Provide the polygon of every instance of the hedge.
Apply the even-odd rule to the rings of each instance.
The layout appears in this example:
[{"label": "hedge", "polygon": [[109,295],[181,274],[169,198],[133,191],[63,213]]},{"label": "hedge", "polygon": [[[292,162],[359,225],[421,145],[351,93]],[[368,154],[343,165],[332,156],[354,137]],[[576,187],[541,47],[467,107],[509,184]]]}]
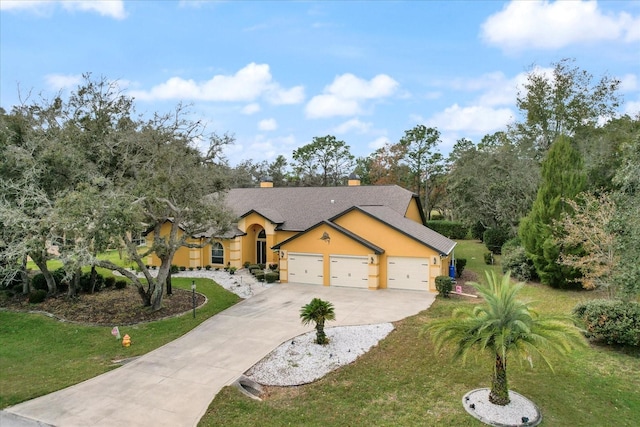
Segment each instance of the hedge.
[{"label": "hedge", "polygon": [[586,335],[589,338],[598,341],[602,341],[608,344],[617,344],[635,346],[640,346],[640,304],[633,302],[626,302],[619,300],[601,300],[593,300],[579,304],[574,308],[573,313],[585,323]]},{"label": "hedge", "polygon": [[464,239],[467,237],[468,229],[462,222],[451,221],[441,220],[433,220],[426,222],[427,227],[451,239]]}]

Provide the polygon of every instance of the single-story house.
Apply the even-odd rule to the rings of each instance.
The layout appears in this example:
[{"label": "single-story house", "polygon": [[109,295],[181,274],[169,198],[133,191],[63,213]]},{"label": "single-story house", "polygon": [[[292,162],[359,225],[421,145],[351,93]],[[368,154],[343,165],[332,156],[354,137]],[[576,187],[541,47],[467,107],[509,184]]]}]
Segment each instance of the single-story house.
[{"label": "single-story house", "polygon": [[[269,182],[263,182],[259,188],[230,189],[224,201],[238,217],[236,227],[224,236],[214,236],[212,243],[201,248],[181,248],[174,257],[174,264],[187,267],[219,267],[230,266],[241,268],[246,261],[252,264],[279,264],[280,282],[379,289],[388,288],[435,291],[435,276],[447,275],[456,243],[425,226],[426,220],[417,195],[396,185],[382,186],[361,186],[359,181],[352,176],[347,187],[275,187]],[[200,235],[192,237],[194,243],[213,236]],[[159,265],[158,257],[149,256],[150,265]]]}]

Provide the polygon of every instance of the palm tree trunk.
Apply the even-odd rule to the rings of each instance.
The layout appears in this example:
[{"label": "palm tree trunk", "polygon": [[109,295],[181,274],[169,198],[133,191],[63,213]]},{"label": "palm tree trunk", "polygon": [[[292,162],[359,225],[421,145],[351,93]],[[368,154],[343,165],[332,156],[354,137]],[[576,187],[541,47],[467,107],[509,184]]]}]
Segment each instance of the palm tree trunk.
[{"label": "palm tree trunk", "polygon": [[326,336],[324,330],[324,320],[318,320],[316,324],[316,332],[317,340],[316,338],[317,344],[323,345],[327,343]]},{"label": "palm tree trunk", "polygon": [[506,367],[506,357],[504,360],[497,352],[491,390],[489,396],[489,401],[494,404],[502,406],[507,405],[510,401],[508,391],[508,387]]}]

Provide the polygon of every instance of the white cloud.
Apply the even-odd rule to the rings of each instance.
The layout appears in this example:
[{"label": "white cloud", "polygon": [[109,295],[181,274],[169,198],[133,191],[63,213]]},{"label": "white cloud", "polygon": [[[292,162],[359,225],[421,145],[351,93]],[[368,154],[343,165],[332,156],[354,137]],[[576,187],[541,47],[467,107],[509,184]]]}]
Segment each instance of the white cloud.
[{"label": "white cloud", "polygon": [[376,150],[388,144],[390,144],[390,141],[388,137],[384,136],[380,136],[373,141],[368,144],[368,148],[373,149],[371,150]]},{"label": "white cloud", "polygon": [[426,121],[428,125],[436,127],[442,131],[462,131],[476,135],[482,135],[504,129],[514,118],[514,114],[510,109],[506,108],[495,109],[485,106],[477,106],[461,107],[456,103],[443,111],[435,114]]},{"label": "white cloud", "polygon": [[2,0],[0,3],[0,10],[24,10],[39,14],[49,13],[53,7],[57,4],[61,5],[65,10],[72,11],[81,11],[96,12],[103,16],[106,16],[120,20],[126,18],[126,13],[124,7],[124,2],[121,0],[62,0],[58,1],[44,0]]},{"label": "white cloud", "polygon": [[341,98],[335,95],[317,95],[310,100],[305,109],[307,117],[316,118],[338,116],[352,116],[362,113],[360,104],[357,100]]},{"label": "white cloud", "polygon": [[212,101],[251,102],[263,96],[270,102],[274,104],[289,104],[302,102],[304,95],[303,86],[297,86],[290,89],[283,89],[274,81],[268,64],[261,64],[251,63],[231,75],[215,75],[209,80],[198,82],[191,79],[184,79],[180,77],[173,77],[165,82],[153,87],[148,91],[135,91],[131,93],[135,98],[146,101],[171,99]]},{"label": "white cloud", "polygon": [[640,16],[633,17],[627,13],[612,14],[601,11],[596,1],[512,1],[499,12],[489,17],[482,25],[481,36],[486,43],[499,46],[508,50],[517,50],[530,48],[541,49],[555,49],[574,44],[611,40],[630,42],[640,40]]},{"label": "white cloud", "polygon": [[253,159],[257,161],[267,160],[271,161],[281,154],[289,158],[293,148],[296,144],[296,139],[294,135],[290,134],[285,136],[273,137],[268,138],[263,135],[256,135],[255,137],[239,141],[232,146],[225,147],[224,151],[226,156],[229,157],[231,164],[235,164],[240,159]]},{"label": "white cloud", "polygon": [[278,126],[276,120],[272,118],[268,119],[261,120],[258,124],[258,126],[259,130],[264,131],[271,131],[276,130]]},{"label": "white cloud", "polygon": [[332,130],[337,134],[343,134],[348,133],[354,131],[358,133],[365,133],[369,131],[372,126],[372,122],[363,122],[358,119],[353,118],[337,126]]},{"label": "white cloud", "polygon": [[634,91],[639,89],[637,76],[633,74],[627,74],[620,78],[621,81],[620,88],[621,91]]},{"label": "white cloud", "polygon": [[296,86],[292,88],[287,90],[283,89],[276,85],[271,89],[267,95],[269,102],[275,105],[295,104],[299,104],[303,101],[305,97],[304,90],[304,86]]},{"label": "white cloud", "polygon": [[640,116],[640,99],[636,100],[638,101],[627,101],[625,104],[625,114],[629,115],[631,117],[635,117]]},{"label": "white cloud", "polygon": [[45,76],[46,82],[50,89],[55,90],[71,89],[75,88],[82,83],[83,78],[82,75],[67,75],[52,74]]},{"label": "white cloud", "polygon": [[247,115],[251,115],[256,113],[260,111],[261,109],[260,105],[257,103],[251,103],[242,108],[241,113]]},{"label": "white cloud", "polygon": [[365,100],[378,99],[388,97],[394,94],[398,88],[399,84],[392,78],[384,74],[377,75],[372,79],[368,81],[357,77],[352,74],[348,73],[336,77],[332,83],[324,88],[323,94],[314,96],[309,102],[306,107],[306,111],[307,117],[314,118],[338,116],[346,116],[358,114],[362,113],[362,104]]}]

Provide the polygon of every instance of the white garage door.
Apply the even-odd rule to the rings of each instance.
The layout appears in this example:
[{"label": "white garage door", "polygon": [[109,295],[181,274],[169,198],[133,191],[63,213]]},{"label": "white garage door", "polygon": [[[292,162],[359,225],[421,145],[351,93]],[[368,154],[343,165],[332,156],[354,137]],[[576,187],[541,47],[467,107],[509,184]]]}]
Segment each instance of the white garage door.
[{"label": "white garage door", "polygon": [[330,286],[339,286],[363,288],[368,288],[368,257],[330,255]]},{"label": "white garage door", "polygon": [[401,257],[389,257],[387,274],[388,280],[387,287],[391,289],[426,290],[428,290],[429,276],[429,269],[428,258]]},{"label": "white garage door", "polygon": [[323,285],[323,256],[320,254],[294,253],[289,253],[288,262],[288,281],[292,283],[315,284]]}]

